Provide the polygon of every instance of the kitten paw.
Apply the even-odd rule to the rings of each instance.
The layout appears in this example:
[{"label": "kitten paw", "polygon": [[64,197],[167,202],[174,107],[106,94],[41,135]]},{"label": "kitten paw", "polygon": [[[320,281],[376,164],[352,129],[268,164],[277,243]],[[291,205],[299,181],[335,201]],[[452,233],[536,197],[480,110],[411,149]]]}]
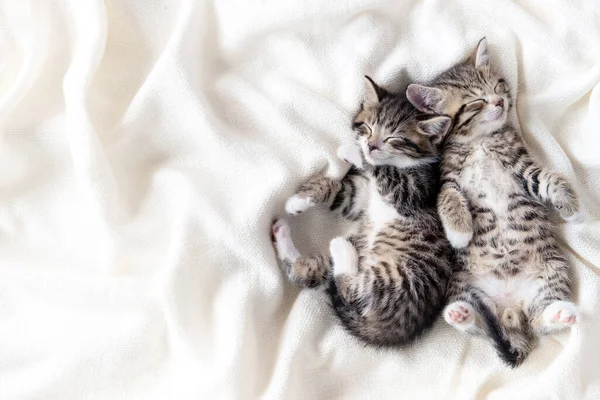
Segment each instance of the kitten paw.
[{"label": "kitten paw", "polygon": [[559,177],[556,182],[552,187],[547,189],[550,200],[563,219],[570,222],[571,221],[577,222],[577,218],[581,218],[581,209],[577,194],[574,189],[563,177]]},{"label": "kitten paw", "polygon": [[466,247],[469,243],[473,236],[473,232],[460,232],[449,229],[446,229],[446,236],[453,248],[460,249]]},{"label": "kitten paw", "polygon": [[330,243],[330,251],[333,262],[333,271],[335,276],[343,274],[356,274],[358,270],[358,255],[355,247],[346,239],[342,237],[336,237]]},{"label": "kitten paw", "polygon": [[353,165],[359,168],[362,168],[363,164],[362,160],[361,151],[356,145],[352,144],[347,144],[349,145],[344,145],[339,147],[337,151],[337,156],[344,161]]},{"label": "kitten paw", "polygon": [[577,224],[582,223],[585,221],[585,217],[583,213],[584,212],[579,211],[569,216],[563,216],[564,220],[569,223],[573,223]]},{"label": "kitten paw", "polygon": [[444,318],[447,323],[455,327],[460,330],[465,330],[469,327],[474,323],[474,309],[470,304],[463,301],[457,301],[448,305],[444,310]]},{"label": "kitten paw", "polygon": [[286,202],[285,207],[285,211],[290,215],[295,215],[305,211],[315,205],[315,204],[311,197],[307,197],[296,194],[290,197]]},{"label": "kitten paw", "polygon": [[295,261],[300,255],[293,242],[291,235],[291,231],[288,222],[284,219],[277,219],[272,226],[272,239],[276,249],[277,255],[280,260],[288,260]]},{"label": "kitten paw", "polygon": [[567,301],[555,301],[546,308],[543,313],[543,317],[546,324],[551,325],[558,325],[570,326],[575,324],[579,319],[579,312],[576,305],[574,303]]}]

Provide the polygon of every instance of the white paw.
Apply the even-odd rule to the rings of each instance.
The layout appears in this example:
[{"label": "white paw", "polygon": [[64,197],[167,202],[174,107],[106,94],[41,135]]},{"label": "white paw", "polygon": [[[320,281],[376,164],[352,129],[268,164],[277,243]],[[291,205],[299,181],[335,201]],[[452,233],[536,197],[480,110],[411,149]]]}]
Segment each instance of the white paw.
[{"label": "white paw", "polygon": [[337,156],[341,159],[348,163],[352,164],[360,169],[363,166],[361,152],[360,148],[356,145],[352,144],[346,144],[348,145],[343,145],[338,148],[337,152]]},{"label": "white paw", "polygon": [[445,308],[443,313],[445,321],[449,324],[460,330],[465,330],[471,326],[475,322],[474,313],[474,309],[470,304],[463,301],[457,301],[450,304]]},{"label": "white paw", "polygon": [[555,301],[546,308],[543,313],[543,318],[546,324],[551,325],[562,324],[560,325],[570,326],[575,324],[579,319],[579,312],[576,305],[574,303],[567,301]]},{"label": "white paw", "polygon": [[466,247],[472,238],[474,232],[459,232],[449,229],[445,229],[447,239],[454,248],[459,249]]},{"label": "white paw", "polygon": [[330,243],[330,251],[333,262],[333,267],[334,275],[349,274],[356,274],[358,270],[358,255],[355,247],[346,239],[342,237],[336,237]]},{"label": "white paw", "polygon": [[288,222],[284,219],[277,219],[272,226],[272,236],[276,249],[278,258],[281,260],[286,260],[295,261],[300,255],[299,251],[296,248],[291,237],[291,231]]},{"label": "white paw", "polygon": [[286,202],[285,207],[285,211],[290,215],[295,215],[307,210],[311,207],[315,205],[314,201],[309,197],[305,197],[298,195],[292,195]]}]

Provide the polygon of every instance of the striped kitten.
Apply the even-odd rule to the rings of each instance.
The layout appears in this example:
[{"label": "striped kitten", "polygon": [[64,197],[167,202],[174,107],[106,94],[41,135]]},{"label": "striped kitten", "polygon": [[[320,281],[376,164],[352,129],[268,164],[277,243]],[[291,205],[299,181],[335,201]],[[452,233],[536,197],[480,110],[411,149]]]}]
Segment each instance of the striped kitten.
[{"label": "striped kitten", "polygon": [[447,257],[452,253],[436,214],[435,201],[437,196],[439,169],[439,138],[447,132],[451,122],[448,117],[419,115],[404,97],[389,93],[366,77],[363,103],[353,122],[358,146],[342,146],[337,154],[354,165],[341,181],[318,175],[305,183],[286,203],[286,211],[293,215],[322,202],[356,224],[350,236],[334,238],[330,244],[330,255],[302,256],[292,242],[288,224],[282,219],[275,222],[272,229],[277,254],[290,281],[305,287],[327,286],[332,305],[343,326],[352,334],[370,344],[378,346],[401,346],[410,343],[432,325],[445,303],[445,291],[452,270]]},{"label": "striped kitten", "polygon": [[450,283],[448,296],[450,303],[444,311],[444,319],[457,329],[473,334],[488,335],[493,342],[501,359],[513,367],[522,363],[534,346],[538,336],[572,326],[578,319],[577,307],[570,300],[573,294],[569,266],[559,247],[546,205],[551,204],[565,220],[578,219],[579,209],[577,197],[571,185],[561,176],[544,168],[529,155],[517,128],[508,121],[507,115],[513,104],[507,83],[489,64],[486,41],[482,39],[470,59],[457,65],[439,76],[431,87],[414,84],[407,88],[407,97],[420,111],[448,116],[453,119],[453,127],[445,140],[441,165],[441,189],[438,199],[438,212],[449,241],[458,250],[458,259],[465,268],[454,275]]}]

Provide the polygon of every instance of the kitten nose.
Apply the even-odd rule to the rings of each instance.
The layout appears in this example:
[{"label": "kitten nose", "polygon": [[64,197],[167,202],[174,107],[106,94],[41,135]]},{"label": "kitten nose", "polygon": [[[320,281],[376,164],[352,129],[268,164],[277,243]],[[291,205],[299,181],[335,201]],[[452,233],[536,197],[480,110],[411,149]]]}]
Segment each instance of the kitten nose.
[{"label": "kitten nose", "polygon": [[371,152],[379,148],[377,147],[379,146],[369,144],[368,147],[369,151]]},{"label": "kitten nose", "polygon": [[501,99],[497,101],[496,106],[500,107],[504,107],[504,99]]}]

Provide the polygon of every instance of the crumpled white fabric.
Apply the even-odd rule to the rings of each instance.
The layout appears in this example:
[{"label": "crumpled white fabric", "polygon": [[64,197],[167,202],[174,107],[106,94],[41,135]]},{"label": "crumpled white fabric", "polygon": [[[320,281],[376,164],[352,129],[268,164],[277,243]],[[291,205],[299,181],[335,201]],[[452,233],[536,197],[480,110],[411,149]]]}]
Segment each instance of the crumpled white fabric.
[{"label": "crumpled white fabric", "polygon": [[[0,399],[410,399],[600,399],[600,294],[600,132],[600,15],[598,1],[413,1],[221,0],[213,2],[185,0],[136,1],[132,0],[1,0],[0,5]],[[328,167],[333,175],[344,172],[334,153],[338,145],[351,140],[350,120],[360,98],[362,74],[368,74],[386,87],[398,88],[412,80],[426,81],[465,56],[482,36],[487,36],[492,60],[517,90],[519,121],[533,154],[574,181],[589,215],[584,225],[559,225],[565,249],[576,270],[582,322],[570,332],[545,338],[524,365],[513,372],[502,365],[487,342],[460,334],[440,321],[426,338],[407,350],[368,349],[344,333],[329,310],[322,291],[300,291],[285,281],[277,265],[268,232],[273,218],[283,213],[283,201],[311,174]],[[326,249],[328,241],[343,228],[339,220],[320,209],[293,219],[293,233],[302,251]]]}]

